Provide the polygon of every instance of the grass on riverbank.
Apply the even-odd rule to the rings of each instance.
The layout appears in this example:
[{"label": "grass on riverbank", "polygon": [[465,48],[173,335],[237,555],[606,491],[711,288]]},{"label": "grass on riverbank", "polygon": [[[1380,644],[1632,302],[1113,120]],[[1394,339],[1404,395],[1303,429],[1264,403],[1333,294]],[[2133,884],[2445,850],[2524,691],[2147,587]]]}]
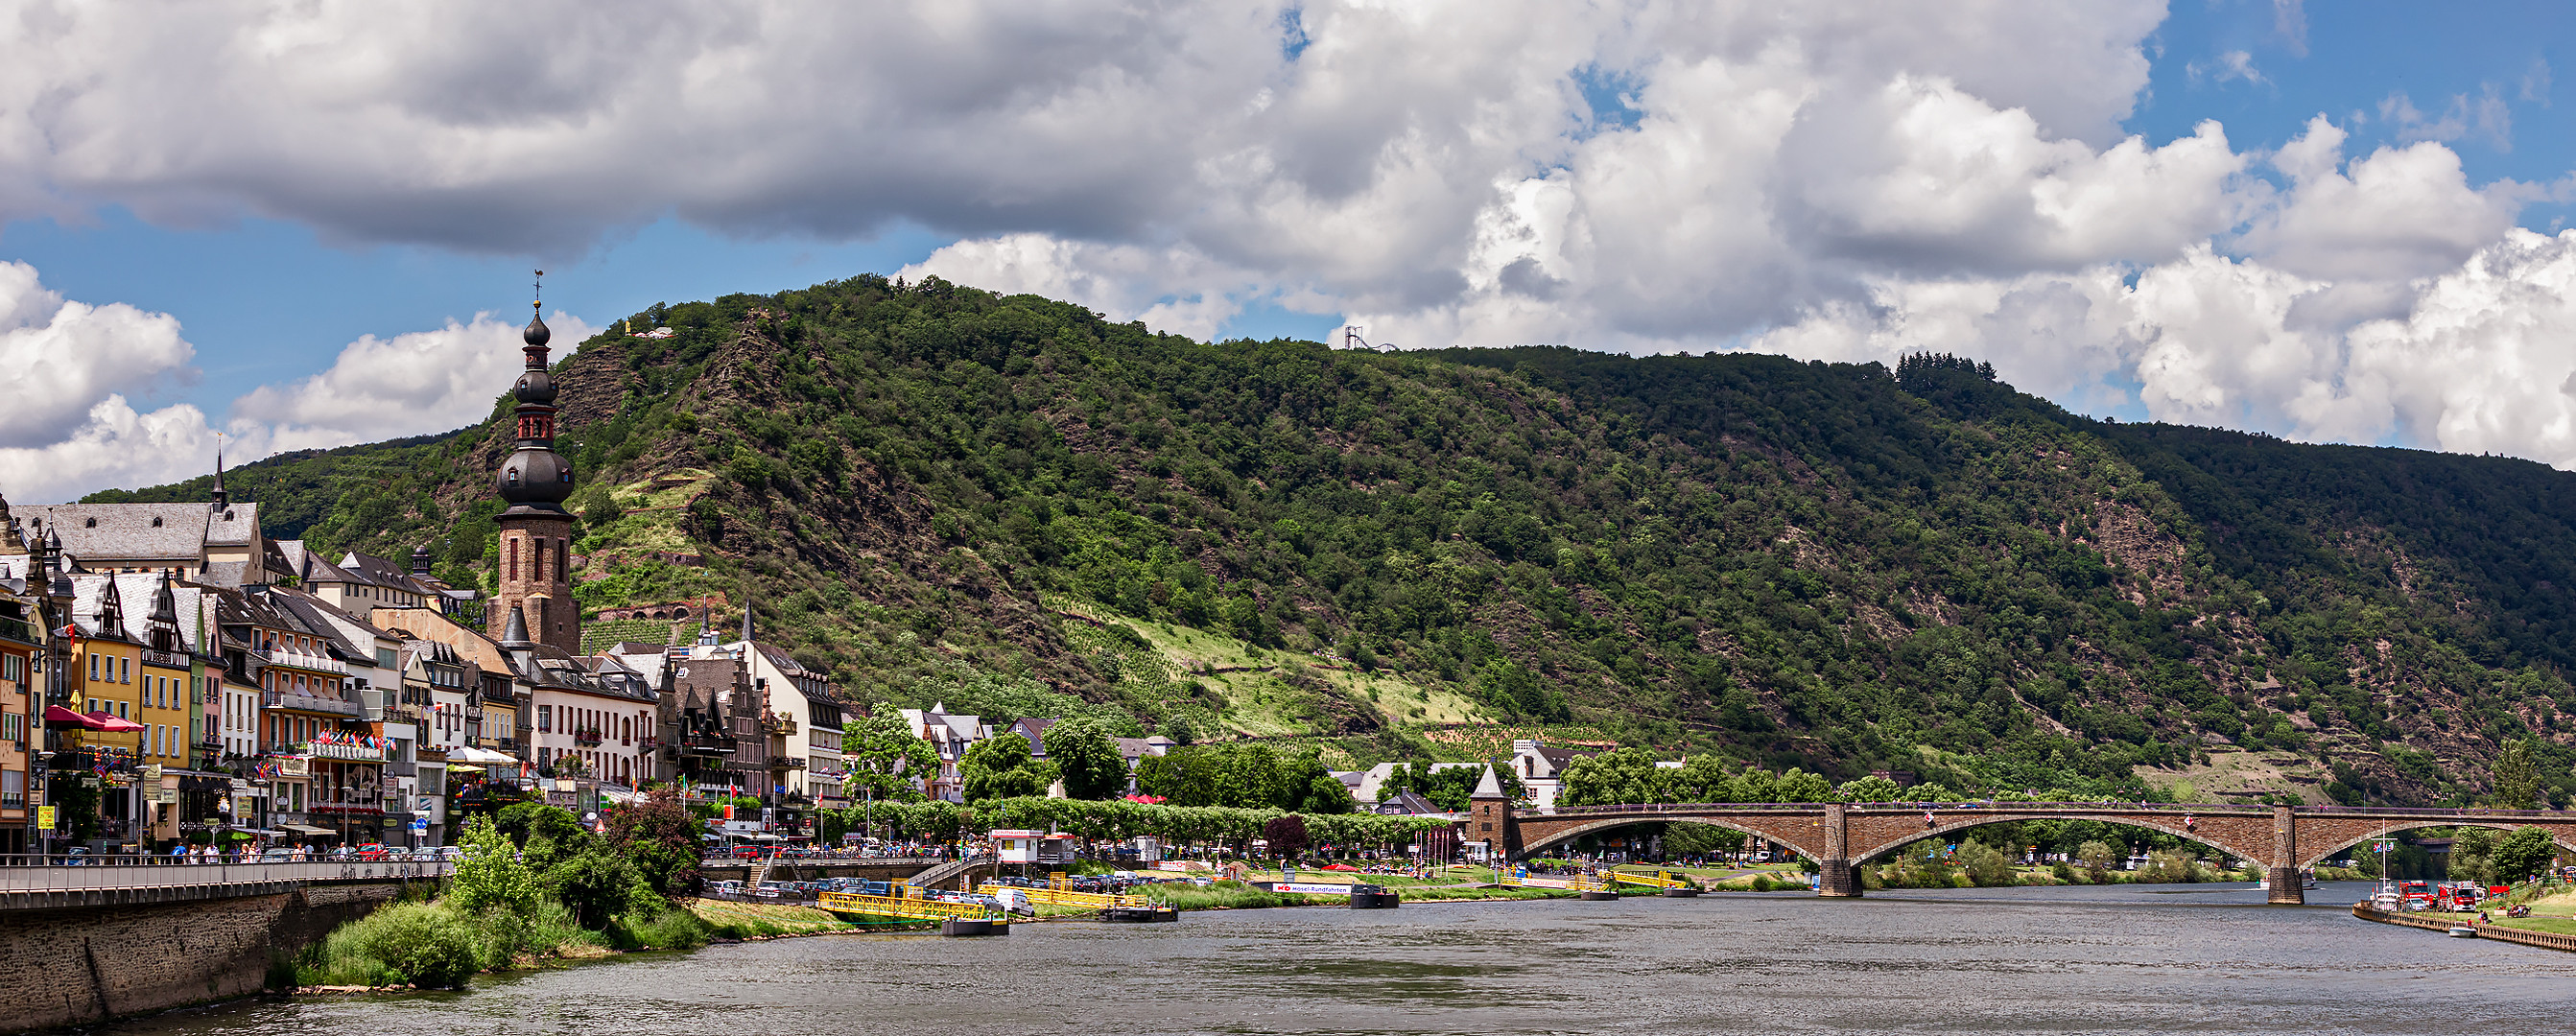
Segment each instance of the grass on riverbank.
[{"label": "grass on riverbank", "polygon": [[736,939],[788,935],[803,935],[826,931],[850,930],[859,927],[821,909],[785,904],[753,903],[705,899],[683,899],[682,906],[707,927],[710,934],[718,938]]},{"label": "grass on riverbank", "polygon": [[546,899],[525,915],[505,910],[470,915],[444,900],[394,903],[332,931],[323,941],[298,954],[290,966],[294,986],[459,988],[476,972],[537,968],[549,961],[591,958],[626,950],[694,948],[708,941],[711,927],[688,910],[675,907],[632,911],[614,918],[605,930],[584,930],[561,903]]}]

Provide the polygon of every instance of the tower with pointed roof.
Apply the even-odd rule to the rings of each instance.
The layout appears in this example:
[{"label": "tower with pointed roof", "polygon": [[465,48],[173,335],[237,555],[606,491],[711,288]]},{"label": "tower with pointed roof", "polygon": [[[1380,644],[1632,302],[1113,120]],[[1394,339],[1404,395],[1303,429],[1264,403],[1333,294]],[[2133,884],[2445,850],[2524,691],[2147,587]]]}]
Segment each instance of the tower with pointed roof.
[{"label": "tower with pointed roof", "polygon": [[[550,331],[537,314],[523,331],[525,369],[514,386],[516,446],[495,473],[495,491],[510,506],[496,519],[499,530],[497,591],[486,613],[490,636],[501,641],[512,640],[510,627],[524,622],[524,632],[517,639],[546,644],[576,655],[580,653],[579,608],[571,593],[569,570],[572,518],[563,505],[573,492],[575,476],[570,460],[554,451],[557,387],[548,369]],[[541,310],[541,298],[531,308]]]}]

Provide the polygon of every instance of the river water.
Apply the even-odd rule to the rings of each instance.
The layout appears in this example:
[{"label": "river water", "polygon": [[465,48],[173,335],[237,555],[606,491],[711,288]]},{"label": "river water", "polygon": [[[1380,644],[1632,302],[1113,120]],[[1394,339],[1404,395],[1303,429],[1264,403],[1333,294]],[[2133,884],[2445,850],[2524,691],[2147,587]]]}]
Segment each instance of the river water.
[{"label": "river water", "polygon": [[[2359,921],[2342,905],[2270,908],[2246,885],[1884,891],[1856,901],[1788,894],[1410,905],[1394,911],[1303,909],[1195,913],[1169,925],[1044,922],[986,940],[907,934],[823,937],[719,946],[478,981],[470,992],[246,1004],[130,1022],[96,1030],[126,1036],[438,1033],[723,1034],[727,1036],[1234,1033],[2538,1033],[2576,1027],[2576,957]],[[2327,885],[2308,894],[2317,905],[2366,899],[2368,885]]]}]

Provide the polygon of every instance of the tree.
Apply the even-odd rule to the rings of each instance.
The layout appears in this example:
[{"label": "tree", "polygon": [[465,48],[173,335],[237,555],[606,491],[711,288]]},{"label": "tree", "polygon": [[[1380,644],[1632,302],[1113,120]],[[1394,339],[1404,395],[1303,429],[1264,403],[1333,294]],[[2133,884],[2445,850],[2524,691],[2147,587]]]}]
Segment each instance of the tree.
[{"label": "tree", "polygon": [[1055,766],[1063,781],[1068,797],[1085,800],[1103,800],[1116,797],[1126,790],[1128,773],[1124,760],[1106,724],[1094,719],[1076,718],[1063,720],[1050,726],[1042,736],[1048,762]]},{"label": "tree", "polygon": [[1820,775],[1806,773],[1794,767],[1779,777],[1772,790],[1774,797],[1769,801],[1804,803],[1832,801],[1836,794],[1833,786]]},{"label": "tree", "polygon": [[1839,790],[1840,801],[1856,803],[1895,802],[1902,789],[1893,780],[1878,776],[1869,776],[1846,782]]},{"label": "tree", "polygon": [[2498,878],[2509,883],[2525,880],[2545,870],[2554,862],[2557,848],[2550,831],[2536,826],[2524,826],[2510,833],[2495,848],[2492,859]]},{"label": "tree", "polygon": [[1711,824],[1688,822],[1673,822],[1667,826],[1664,836],[1664,849],[1671,854],[1696,856],[1717,852],[1741,852],[1748,838],[1743,832]]},{"label": "tree", "polygon": [[969,749],[959,766],[963,798],[969,803],[1043,794],[1055,780],[1052,766],[1033,757],[1030,742],[1022,735],[1005,733],[979,742]]},{"label": "tree", "polygon": [[466,913],[482,913],[499,907],[524,916],[534,910],[541,895],[536,875],[519,860],[517,847],[497,829],[490,815],[475,815],[458,844],[462,854],[449,881],[447,897]]},{"label": "tree", "polygon": [[1267,843],[1269,855],[1279,859],[1293,859],[1310,844],[1310,836],[1304,819],[1295,813],[1272,818],[1262,826],[1262,835]]},{"label": "tree", "polygon": [[2017,878],[2011,860],[2004,852],[1978,841],[1967,841],[1959,845],[1956,854],[1956,861],[1974,884],[1981,887],[2017,885]]},{"label": "tree", "polygon": [[1569,806],[1658,803],[1666,801],[1665,780],[1652,754],[1641,748],[1622,748],[1575,760],[1563,771],[1558,803]]},{"label": "tree", "polygon": [[607,814],[608,838],[618,851],[631,860],[648,888],[666,899],[695,885],[703,849],[701,836],[705,826],[680,803],[676,790],[666,785],[652,789],[641,804],[611,808]]},{"label": "tree", "polygon": [[2101,841],[2086,841],[2079,846],[2076,856],[2086,869],[2090,880],[2096,884],[2107,880],[2109,869],[2121,861],[2121,855],[2108,843]]},{"label": "tree", "polygon": [[2531,809],[2540,795],[2540,783],[2533,757],[2533,746],[2528,738],[2519,738],[2503,744],[2491,768],[2497,806],[2509,809]]},{"label": "tree", "polygon": [[544,874],[543,886],[572,912],[584,929],[604,930],[615,916],[631,908],[639,890],[648,887],[632,862],[623,854],[594,845],[555,863]]},{"label": "tree", "polygon": [[887,707],[870,715],[845,721],[842,750],[848,773],[844,786],[855,796],[863,791],[878,800],[908,800],[922,797],[920,781],[937,772],[938,760],[935,748],[927,741],[914,735],[908,722],[896,711]]},{"label": "tree", "polygon": [[1277,753],[1267,745],[1256,743],[1236,743],[1205,750],[1216,753],[1217,764],[1214,770],[1216,801],[1209,804],[1251,808],[1269,807],[1286,808],[1293,797],[1302,795],[1302,789],[1290,789],[1282,779]]},{"label": "tree", "polygon": [[1667,791],[1674,802],[1713,803],[1738,801],[1732,797],[1740,788],[1734,778],[1734,766],[1723,757],[1711,753],[1687,758],[1683,766],[1665,774]]}]

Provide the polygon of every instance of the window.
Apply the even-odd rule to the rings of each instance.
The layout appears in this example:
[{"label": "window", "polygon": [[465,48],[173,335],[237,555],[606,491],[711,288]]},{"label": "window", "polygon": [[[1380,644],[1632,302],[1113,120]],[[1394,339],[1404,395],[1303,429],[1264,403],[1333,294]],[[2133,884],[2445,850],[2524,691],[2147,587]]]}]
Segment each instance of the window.
[{"label": "window", "polygon": [[551,732],[551,726],[553,707],[549,705],[542,705],[538,707],[537,722],[537,730],[545,732]]},{"label": "window", "polygon": [[0,715],[0,741],[24,741],[26,737],[26,716],[21,714],[9,713]]},{"label": "window", "polygon": [[121,658],[117,660],[120,665],[121,678],[119,682],[131,685],[132,681],[132,658]]},{"label": "window", "polygon": [[88,657],[89,665],[89,680],[94,682],[100,679],[100,656],[91,653]]},{"label": "window", "polygon": [[27,680],[27,661],[23,656],[13,655],[0,655],[0,680],[14,681],[23,685]]}]

